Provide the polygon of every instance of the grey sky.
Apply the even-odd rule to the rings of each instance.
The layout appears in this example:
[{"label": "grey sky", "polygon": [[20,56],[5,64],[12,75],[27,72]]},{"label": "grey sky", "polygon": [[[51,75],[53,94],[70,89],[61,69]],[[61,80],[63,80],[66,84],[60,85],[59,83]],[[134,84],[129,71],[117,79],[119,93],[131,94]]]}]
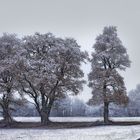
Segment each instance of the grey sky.
[{"label": "grey sky", "polygon": [[[82,47],[82,49],[86,50],[91,54],[91,48],[94,42],[97,35],[101,33],[104,26],[109,25],[114,25],[118,27],[118,33],[120,38],[127,49],[131,59],[132,63],[131,68],[127,69],[125,73],[123,73],[128,91],[135,88],[136,84],[140,83],[140,74],[139,76],[140,68],[140,35],[140,0],[0,0],[0,33],[4,32],[15,33],[22,35],[31,34],[37,31],[42,33],[51,32],[58,36],[64,37],[66,36],[70,37],[74,37]],[[90,95],[90,89],[86,88],[81,96],[85,99]],[[84,67],[85,71],[89,72],[89,66]]]}]

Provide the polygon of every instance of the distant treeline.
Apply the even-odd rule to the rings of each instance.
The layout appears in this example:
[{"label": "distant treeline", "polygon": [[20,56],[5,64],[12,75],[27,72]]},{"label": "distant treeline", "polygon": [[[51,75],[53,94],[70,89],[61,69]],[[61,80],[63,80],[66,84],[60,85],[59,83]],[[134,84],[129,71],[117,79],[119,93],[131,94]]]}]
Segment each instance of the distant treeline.
[{"label": "distant treeline", "polygon": [[[67,97],[63,99],[61,99],[55,102],[51,112],[50,116],[57,117],[70,117],[83,116],[94,117],[98,117],[103,116],[103,105],[97,106],[90,106],[81,100],[77,98],[73,98]],[[129,103],[126,105],[119,105],[111,104],[109,109],[110,109],[109,115],[111,116],[118,117],[139,117],[140,115],[140,107],[139,109],[140,103],[140,85],[137,85],[136,89],[129,92]],[[23,106],[16,106],[16,111],[11,115],[16,116],[22,116],[26,117],[33,116],[39,116],[39,115],[35,108],[31,103],[28,103]]]}]

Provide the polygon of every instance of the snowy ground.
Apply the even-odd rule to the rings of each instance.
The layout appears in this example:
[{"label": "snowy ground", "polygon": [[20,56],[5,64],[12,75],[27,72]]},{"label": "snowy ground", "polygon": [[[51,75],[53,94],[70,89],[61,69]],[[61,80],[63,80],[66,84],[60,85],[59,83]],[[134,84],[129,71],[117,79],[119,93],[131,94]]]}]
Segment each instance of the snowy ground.
[{"label": "snowy ground", "polygon": [[[50,117],[50,120],[56,122],[94,122],[98,120],[103,120],[103,118],[101,117]],[[111,117],[110,119],[114,121],[140,121],[140,117]],[[29,122],[33,122],[31,121],[35,122],[39,122],[40,121],[40,117],[15,117],[14,119],[18,121]],[[2,119],[1,117],[0,119]]]},{"label": "snowy ground", "polygon": [[[140,138],[140,125],[135,125],[137,126],[101,126],[89,128],[75,129],[58,129],[54,130],[36,129],[0,129],[0,140],[138,140],[136,139]],[[100,118],[86,118],[82,117],[78,118],[76,117],[72,118],[68,117],[64,118],[56,117],[58,118],[51,118],[52,120],[57,121],[94,121],[98,119]],[[19,117],[21,118],[16,118],[17,120],[32,121],[39,121],[39,118],[23,118]],[[140,120],[140,118],[114,118],[112,119],[119,120],[128,120],[126,121],[131,120],[137,121],[135,120]]]},{"label": "snowy ground", "polygon": [[80,129],[62,129],[52,130],[48,130],[26,129],[1,129],[0,132],[0,140],[138,140],[136,139],[140,138],[140,126],[101,126],[103,127],[99,127]]}]

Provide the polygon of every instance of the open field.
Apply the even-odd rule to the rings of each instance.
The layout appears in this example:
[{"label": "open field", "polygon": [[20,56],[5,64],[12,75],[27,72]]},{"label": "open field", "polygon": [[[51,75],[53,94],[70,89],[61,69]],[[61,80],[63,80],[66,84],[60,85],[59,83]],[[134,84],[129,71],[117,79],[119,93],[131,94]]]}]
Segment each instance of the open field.
[{"label": "open field", "polygon": [[[91,122],[100,121],[104,119],[101,117],[50,117],[50,120],[54,122]],[[40,121],[40,117],[15,117],[15,120],[23,122],[38,122]],[[140,117],[110,117],[111,120],[116,121],[140,121]],[[1,117],[0,119],[2,119]]]},{"label": "open field", "polygon": [[[101,117],[50,117],[50,120],[54,122],[90,122],[101,121],[104,119]],[[16,121],[25,122],[40,122],[40,117],[14,117],[14,118]],[[110,120],[117,121],[133,121],[131,122],[136,121],[140,121],[140,117],[110,117]],[[0,121],[2,118],[3,117],[0,117]]]},{"label": "open field", "polygon": [[[31,129],[33,128],[23,129],[0,129],[0,140],[138,140],[136,139],[140,138],[140,125],[132,125],[130,126],[98,126],[81,128],[63,129],[51,129],[39,128]],[[74,122],[85,123],[91,123],[101,119],[101,118],[81,117],[52,117],[51,120],[59,123],[65,122],[68,123],[68,122],[74,124]],[[28,123],[33,122],[33,121],[37,123],[40,121],[39,117],[16,117],[15,119],[19,121],[22,121]],[[126,117],[120,118],[110,118],[116,121],[131,121],[135,122],[136,121],[140,121],[140,117],[136,117],[130,118]]]},{"label": "open field", "polygon": [[1,129],[0,132],[0,140],[138,140],[136,139],[140,138],[140,124],[138,127],[138,125],[136,126],[100,126],[91,128],[73,129],[58,129],[54,130],[54,129],[49,130],[41,129]]}]

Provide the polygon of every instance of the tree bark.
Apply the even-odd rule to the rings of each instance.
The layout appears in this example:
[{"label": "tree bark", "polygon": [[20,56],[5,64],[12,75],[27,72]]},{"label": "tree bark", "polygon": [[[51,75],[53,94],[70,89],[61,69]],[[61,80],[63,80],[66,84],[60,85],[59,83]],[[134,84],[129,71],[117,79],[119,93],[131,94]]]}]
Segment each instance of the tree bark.
[{"label": "tree bark", "polygon": [[3,116],[4,120],[3,120],[6,125],[10,125],[13,121],[13,117],[12,119],[11,113],[9,109],[8,105],[4,106],[3,107]]},{"label": "tree bark", "polygon": [[[103,111],[104,123],[107,124],[108,124],[109,120],[109,102],[106,94],[106,90],[107,86],[106,87],[106,82],[104,82],[103,90],[104,96],[104,113]],[[105,69],[106,69],[106,68],[105,67]]]},{"label": "tree bark", "polygon": [[41,123],[42,125],[46,125],[49,124],[50,120],[49,119],[49,114],[47,114],[47,111],[41,111],[40,118],[41,116]]},{"label": "tree bark", "polygon": [[41,123],[44,125],[46,125],[50,123],[49,117],[50,115],[51,109],[53,105],[55,98],[55,91],[59,82],[58,79],[53,89],[51,90],[50,95],[53,95],[51,97],[45,100],[45,92],[42,92],[43,91],[44,91],[43,85],[40,90],[41,90],[42,93],[42,109],[40,114],[41,118]]},{"label": "tree bark", "polygon": [[106,125],[109,121],[109,103],[108,102],[104,102],[104,122]]},{"label": "tree bark", "polygon": [[44,109],[43,107],[40,114],[41,118],[41,124],[46,125],[50,123],[50,122],[49,118],[52,106],[54,102],[54,99],[50,99],[50,101],[46,107],[45,105]]},{"label": "tree bark", "polygon": [[10,95],[9,97],[10,93],[10,90],[7,90],[7,95],[3,95],[2,99],[2,103],[1,106],[3,110],[2,116],[3,114],[3,120],[6,125],[10,125],[13,121],[13,119],[11,115],[10,106],[10,99],[9,101]]}]

